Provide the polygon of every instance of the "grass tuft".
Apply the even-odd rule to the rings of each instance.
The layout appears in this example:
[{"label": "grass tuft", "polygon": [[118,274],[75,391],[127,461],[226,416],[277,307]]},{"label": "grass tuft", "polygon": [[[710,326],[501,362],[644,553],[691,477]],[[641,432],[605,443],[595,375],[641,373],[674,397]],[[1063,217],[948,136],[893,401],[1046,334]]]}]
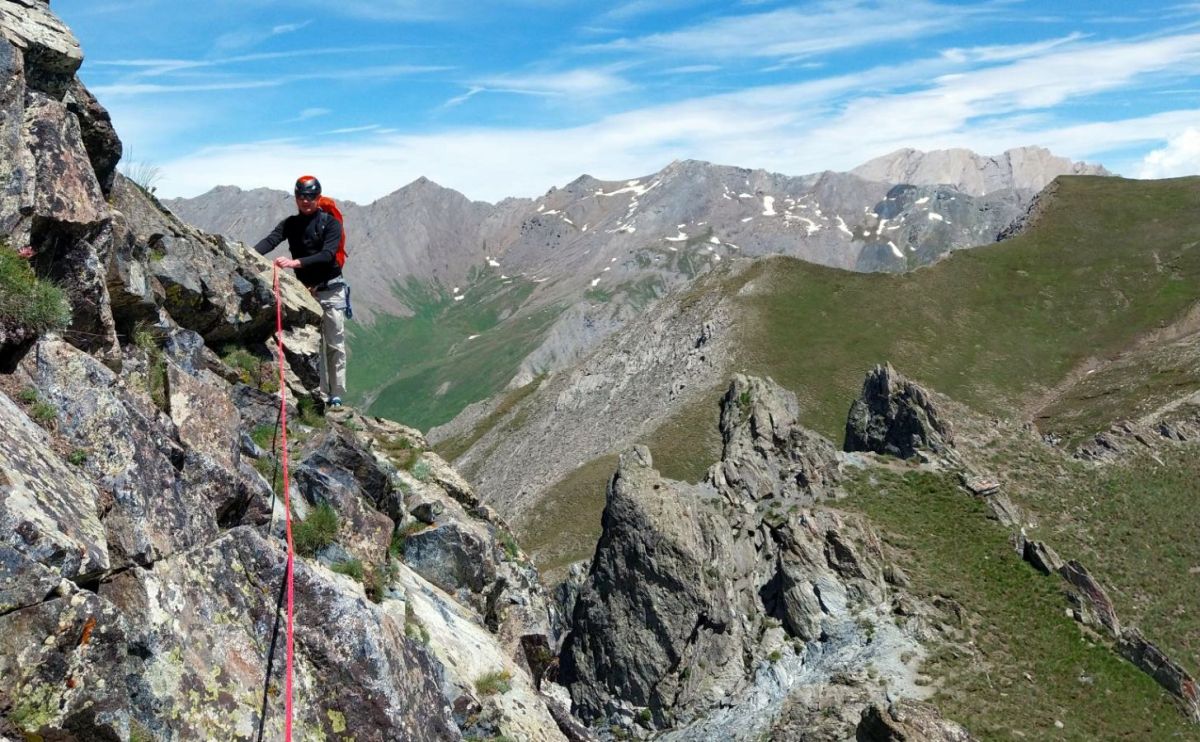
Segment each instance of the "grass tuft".
[{"label": "grass tuft", "polygon": [[297,553],[310,557],[323,548],[333,543],[336,539],[339,524],[339,520],[336,512],[328,503],[321,503],[309,513],[308,517],[293,525],[293,539]]},{"label": "grass tuft", "polygon": [[38,278],[27,261],[7,246],[6,241],[0,241],[0,324],[11,325],[25,328],[37,334],[65,329],[71,321],[71,308],[65,292],[53,284]]},{"label": "grass tuft", "polygon": [[511,690],[512,674],[506,670],[500,670],[486,673],[477,678],[474,683],[476,690],[482,695],[486,696],[490,695],[503,694]]}]

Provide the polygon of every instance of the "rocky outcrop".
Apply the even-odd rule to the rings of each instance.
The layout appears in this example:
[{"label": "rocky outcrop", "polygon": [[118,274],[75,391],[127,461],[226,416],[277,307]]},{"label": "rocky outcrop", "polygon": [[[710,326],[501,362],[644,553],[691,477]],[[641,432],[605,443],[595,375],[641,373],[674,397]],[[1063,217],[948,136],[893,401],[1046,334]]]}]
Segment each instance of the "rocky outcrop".
[{"label": "rocky outcrop", "polygon": [[[607,490],[603,531],[588,575],[575,602],[571,631],[563,648],[561,675],[581,716],[627,727],[668,729],[665,739],[758,739],[788,707],[824,696],[834,676],[853,677],[859,702],[881,697],[879,685],[859,672],[868,655],[892,688],[919,694],[902,654],[912,659],[922,654],[917,640],[892,617],[880,541],[861,518],[812,506],[816,494],[837,476],[831,444],[794,425],[795,399],[772,382],[738,376],[726,396],[722,412],[725,453],[704,484],[690,485],[663,478],[654,468],[649,451],[640,445],[624,452]],[[854,727],[856,717],[839,722],[843,739]],[[785,473],[777,481],[760,475],[765,472]],[[725,472],[754,473],[730,478]],[[804,487],[795,473],[805,471]]]},{"label": "rocky outcrop", "polygon": [[963,727],[942,717],[934,707],[925,704],[908,701],[897,701],[885,707],[878,704],[873,705],[863,711],[862,718],[855,735],[856,742],[904,742],[920,740],[924,742],[971,742],[974,738]]},{"label": "rocky outcrop", "polygon": [[798,423],[799,409],[795,396],[785,391],[772,381],[766,381],[737,374],[734,378],[722,401],[720,425],[724,449],[721,463],[715,467],[711,483],[720,490],[739,493],[743,497],[755,500],[778,498],[807,504],[831,494],[837,471],[835,450],[827,440],[803,427]]},{"label": "rocky outcrop", "polygon": [[1123,630],[1117,644],[1118,652],[1141,670],[1149,675],[1180,702],[1189,718],[1196,723],[1200,723],[1200,686],[1192,676],[1181,666],[1171,659],[1154,644],[1147,640],[1138,629],[1130,627]]},{"label": "rocky outcrop", "polygon": [[952,436],[948,423],[943,420],[931,396],[926,390],[897,373],[889,364],[876,367],[866,375],[860,397],[853,402],[848,415],[844,447],[845,451],[871,451],[907,459],[921,452],[937,455],[947,455],[952,445]]},{"label": "rocky outcrop", "polygon": [[[295,603],[294,686],[296,739],[443,740],[502,735],[529,740],[588,739],[561,702],[566,693],[547,676],[557,638],[538,575],[499,518],[415,431],[345,410],[323,421],[292,406],[288,493],[295,537],[304,534],[304,553],[295,560],[294,591],[286,590],[285,508],[272,488],[284,462],[282,448],[257,445],[279,420],[279,396],[261,367],[275,349],[262,347],[276,327],[270,265],[254,254],[181,224],[144,191],[112,172],[120,147],[107,116],[74,77],[73,41],[39,1],[0,0],[0,103],[0,229],[40,276],[60,281],[73,297],[74,322],[62,335],[0,334],[5,360],[0,390],[0,620],[0,738],[34,739],[169,740],[280,738],[285,726],[285,596]],[[286,383],[301,395],[315,379],[310,340],[319,309],[290,276],[283,277]],[[419,503],[431,502],[429,531],[448,535],[415,552],[412,566],[452,584],[443,592],[403,562],[400,545]],[[479,580],[457,579],[475,564],[483,564]],[[305,520],[323,504],[321,524]]]}]

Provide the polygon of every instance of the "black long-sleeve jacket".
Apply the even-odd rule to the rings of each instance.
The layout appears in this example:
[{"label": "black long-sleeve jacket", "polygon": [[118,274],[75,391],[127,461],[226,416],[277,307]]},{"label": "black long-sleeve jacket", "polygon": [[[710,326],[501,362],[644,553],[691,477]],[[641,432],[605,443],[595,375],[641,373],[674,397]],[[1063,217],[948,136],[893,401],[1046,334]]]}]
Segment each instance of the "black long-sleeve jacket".
[{"label": "black long-sleeve jacket", "polygon": [[296,276],[306,287],[318,286],[342,275],[342,270],[335,258],[342,232],[342,225],[328,213],[319,210],[311,215],[296,214],[283,219],[269,235],[258,242],[254,247],[257,252],[266,255],[286,238],[292,258],[300,260],[301,266],[295,269]]}]

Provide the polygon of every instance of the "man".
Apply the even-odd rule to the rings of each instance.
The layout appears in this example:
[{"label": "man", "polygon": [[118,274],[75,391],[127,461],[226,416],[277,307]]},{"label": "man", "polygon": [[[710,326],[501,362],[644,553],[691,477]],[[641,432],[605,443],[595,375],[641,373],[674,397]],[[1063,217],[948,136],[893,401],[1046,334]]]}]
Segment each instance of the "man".
[{"label": "man", "polygon": [[315,177],[306,175],[296,180],[294,192],[298,213],[281,221],[269,235],[257,243],[253,249],[264,256],[286,238],[292,257],[281,256],[275,259],[275,265],[284,268],[294,268],[296,276],[321,304],[323,311],[321,328],[322,344],[320,371],[321,399],[330,407],[340,407],[345,393],[346,360],[344,330],[349,288],[343,279],[341,267],[335,258],[342,233],[342,226],[338,220],[318,207],[318,200],[321,194],[321,185]]}]

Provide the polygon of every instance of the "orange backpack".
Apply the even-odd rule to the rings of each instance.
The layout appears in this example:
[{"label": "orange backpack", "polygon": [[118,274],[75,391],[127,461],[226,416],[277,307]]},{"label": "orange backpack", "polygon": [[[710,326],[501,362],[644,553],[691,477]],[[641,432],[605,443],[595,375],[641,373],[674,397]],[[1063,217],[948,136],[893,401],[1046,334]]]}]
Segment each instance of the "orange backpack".
[{"label": "orange backpack", "polygon": [[322,195],[318,198],[317,205],[320,210],[330,215],[342,225],[342,230],[340,239],[335,258],[339,267],[344,266],[346,258],[346,252],[345,248],[346,240],[346,234],[344,226],[343,216],[336,204],[332,199]]}]

